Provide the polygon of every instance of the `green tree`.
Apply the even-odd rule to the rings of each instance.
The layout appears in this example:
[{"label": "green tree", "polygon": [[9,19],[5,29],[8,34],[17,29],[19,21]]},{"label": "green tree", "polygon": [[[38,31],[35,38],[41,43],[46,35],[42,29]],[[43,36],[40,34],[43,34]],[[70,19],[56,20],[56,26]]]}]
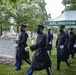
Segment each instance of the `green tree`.
[{"label": "green tree", "polygon": [[64,6],[65,4],[65,9],[68,10],[76,10],[76,0],[63,0],[63,2],[62,2]]},{"label": "green tree", "polygon": [[10,23],[9,20],[9,13],[8,15],[9,12],[7,8],[5,6],[1,5],[0,6],[0,37],[2,34],[2,28],[3,30],[4,26],[7,26],[4,28],[7,28]]},{"label": "green tree", "polygon": [[0,3],[1,5],[7,7],[7,8],[9,12],[7,14],[9,15],[8,19],[12,18],[14,21],[14,23],[13,24],[17,26],[17,32],[19,32],[19,28],[20,24],[23,24],[24,23],[28,25],[28,30],[33,31],[35,31],[35,29],[37,26],[37,24],[43,24],[43,20],[44,22],[46,18],[47,20],[47,13],[45,9],[45,4],[44,0],[1,0]]}]

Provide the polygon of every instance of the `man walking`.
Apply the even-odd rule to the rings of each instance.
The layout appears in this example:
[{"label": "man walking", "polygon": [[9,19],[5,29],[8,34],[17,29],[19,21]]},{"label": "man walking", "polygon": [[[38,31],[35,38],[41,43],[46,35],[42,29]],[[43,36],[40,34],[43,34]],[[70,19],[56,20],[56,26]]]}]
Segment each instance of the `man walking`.
[{"label": "man walking", "polygon": [[47,49],[49,52],[50,57],[51,55],[52,45],[53,37],[52,30],[50,29],[48,29],[48,34],[46,34],[46,41]]},{"label": "man walking", "polygon": [[71,54],[71,57],[74,58],[75,50],[74,52],[74,47],[76,36],[73,31],[74,31],[74,28],[70,28],[69,37],[68,49],[70,54]]},{"label": "man walking", "polygon": [[18,40],[16,45],[15,45],[17,50],[16,51],[16,65],[15,63],[16,67],[16,70],[20,70],[21,68],[21,64],[22,60],[25,60],[29,65],[30,63],[29,54],[30,53],[25,51],[25,47],[27,47],[27,43],[25,42],[27,42],[28,34],[26,32],[26,25],[22,24],[20,28],[21,33],[19,35]]},{"label": "man walking", "polygon": [[34,71],[43,70],[41,69],[46,69],[48,75],[52,75],[51,68],[51,62],[48,54],[46,48],[45,50],[46,42],[46,36],[43,32],[44,28],[44,26],[40,25],[38,25],[37,32],[38,36],[37,37],[36,44],[30,47],[26,47],[25,49],[27,52],[30,48],[33,52],[35,50],[34,56],[33,56],[32,60],[31,65],[26,74],[27,75],[32,75]]},{"label": "man walking", "polygon": [[60,28],[59,32],[60,30],[60,32],[57,36],[56,46],[57,52],[57,70],[60,70],[60,65],[61,61],[65,61],[68,67],[70,64],[68,61],[69,56],[68,58],[69,54],[68,49],[67,47],[68,41],[68,36],[66,32],[64,32],[64,30],[65,26],[63,25],[61,25]]}]

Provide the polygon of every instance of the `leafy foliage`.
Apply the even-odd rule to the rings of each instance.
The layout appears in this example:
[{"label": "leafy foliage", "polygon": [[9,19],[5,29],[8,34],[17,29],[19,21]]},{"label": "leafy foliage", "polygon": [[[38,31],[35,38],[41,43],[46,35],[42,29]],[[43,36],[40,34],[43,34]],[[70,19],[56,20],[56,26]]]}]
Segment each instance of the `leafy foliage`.
[{"label": "leafy foliage", "polygon": [[3,20],[1,23],[3,23],[3,21],[5,21],[4,23],[7,25],[7,24],[9,25],[10,27],[11,23],[5,23],[7,20],[7,22],[9,22],[10,18],[12,18],[14,22],[12,23],[15,25],[18,27],[21,26],[19,25],[24,23],[27,24],[29,28],[28,29],[28,30],[33,31],[35,31],[35,29],[37,26],[37,24],[43,24],[43,20],[44,22],[46,18],[47,20],[47,13],[45,9],[45,1],[43,0],[0,0],[1,7],[4,7],[5,9],[4,11],[4,8],[2,13],[0,13],[1,15],[5,14],[4,15],[6,14],[6,19],[3,19]]},{"label": "leafy foliage", "polygon": [[64,6],[65,4],[66,9],[69,10],[76,10],[76,0],[63,0],[63,2],[62,2]]}]

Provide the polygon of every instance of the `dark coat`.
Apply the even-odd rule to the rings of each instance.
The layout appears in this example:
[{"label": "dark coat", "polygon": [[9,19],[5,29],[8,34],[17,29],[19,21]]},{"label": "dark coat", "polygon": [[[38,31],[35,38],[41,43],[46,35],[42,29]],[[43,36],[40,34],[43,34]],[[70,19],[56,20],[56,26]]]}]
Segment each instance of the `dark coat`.
[{"label": "dark coat", "polygon": [[43,69],[47,67],[51,67],[51,62],[49,56],[47,52],[47,50],[45,50],[46,42],[46,35],[42,33],[43,34],[38,34],[36,42],[36,44],[30,47],[32,51],[35,50],[35,51],[32,61],[31,65],[34,71],[35,70],[39,70]]},{"label": "dark coat", "polygon": [[68,49],[70,54],[73,54],[74,52],[74,46],[76,38],[76,35],[72,32],[70,33],[69,34],[69,38]]},{"label": "dark coat", "polygon": [[25,32],[21,32],[18,38],[18,43],[17,41],[18,46],[16,52],[16,59],[23,60],[29,59],[29,52],[27,52],[26,53],[25,48],[27,45],[26,41],[27,43],[28,34]]},{"label": "dark coat", "polygon": [[[68,37],[67,33],[63,32],[62,32],[58,34],[56,44],[57,52],[57,56],[61,61],[65,61],[69,58],[69,54],[67,46],[68,42]],[[60,49],[61,44],[62,45],[64,46],[64,49]]]},{"label": "dark coat", "polygon": [[53,39],[53,34],[49,33],[46,35],[46,49],[48,50],[52,50],[52,44],[50,44],[48,43],[51,42],[52,43]]}]

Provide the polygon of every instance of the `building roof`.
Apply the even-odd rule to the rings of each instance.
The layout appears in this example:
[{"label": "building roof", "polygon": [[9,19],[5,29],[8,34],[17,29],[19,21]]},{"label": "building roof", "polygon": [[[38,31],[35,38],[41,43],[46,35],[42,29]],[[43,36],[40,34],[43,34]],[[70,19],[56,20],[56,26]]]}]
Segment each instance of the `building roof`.
[{"label": "building roof", "polygon": [[53,21],[65,21],[70,20],[68,21],[76,20],[76,10],[67,10],[65,11],[58,17],[52,20]]},{"label": "building roof", "polygon": [[76,10],[67,10],[63,11],[63,12],[60,16],[56,18],[51,20],[52,21],[45,21],[45,25],[44,23],[45,27],[50,27],[54,28],[55,27],[56,28],[60,26],[61,25],[65,25],[67,27],[75,27],[76,29]]}]

